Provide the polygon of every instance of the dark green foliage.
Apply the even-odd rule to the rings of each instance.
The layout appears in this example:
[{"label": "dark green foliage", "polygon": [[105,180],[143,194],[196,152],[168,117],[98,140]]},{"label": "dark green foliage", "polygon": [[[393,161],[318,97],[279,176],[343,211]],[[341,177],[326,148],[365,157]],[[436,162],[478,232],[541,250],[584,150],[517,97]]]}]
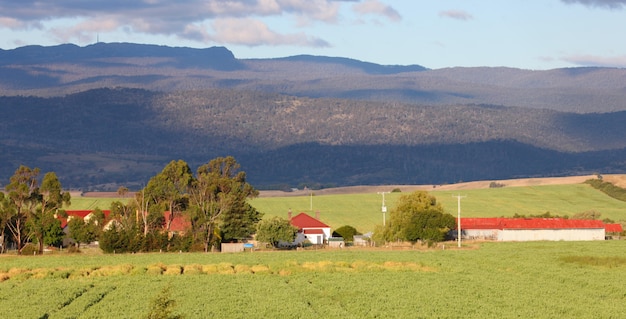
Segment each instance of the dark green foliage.
[{"label": "dark green foliage", "polygon": [[[171,242],[168,240],[168,236],[166,232],[152,230],[143,236],[141,246],[141,251],[147,252],[168,251],[168,244]],[[178,251],[175,249],[170,249],[173,251]]]},{"label": "dark green foliage", "polygon": [[399,188],[395,188],[390,192],[395,193],[400,193],[401,191],[401,189]]},{"label": "dark green foliage", "polygon": [[100,249],[101,249],[106,253],[120,253],[137,252],[141,251],[142,245],[142,238],[136,227],[124,228],[114,222],[110,227],[110,228],[102,232],[99,242]]},{"label": "dark green foliage", "polygon": [[599,190],[611,197],[621,201],[626,201],[626,189],[620,187],[613,184],[609,182],[606,182],[601,179],[591,179],[584,182]]},{"label": "dark green foliage", "polygon": [[22,250],[20,251],[21,255],[28,256],[33,255],[38,253],[38,248],[34,244],[28,243],[22,247]]},{"label": "dark green foliage", "polygon": [[43,241],[44,241],[44,245],[49,246],[58,247],[62,244],[65,234],[62,229],[60,220],[54,218],[54,220],[50,222],[44,232],[44,236]]},{"label": "dark green foliage", "polygon": [[335,230],[332,235],[334,237],[341,237],[343,238],[345,242],[352,242],[353,240],[354,235],[360,235],[361,233],[357,231],[357,229],[351,226],[347,225],[340,227]]},{"label": "dark green foliage", "polygon": [[222,241],[226,242],[239,239],[247,238],[253,235],[256,231],[256,226],[263,216],[264,215],[246,202],[242,206],[242,207],[235,210],[229,214],[227,214],[223,217],[219,228],[221,232]]},{"label": "dark green foliage", "polygon": [[390,222],[382,229],[378,230],[382,233],[377,236],[383,238],[388,241],[402,240],[414,243],[420,241],[429,243],[438,242],[444,240],[447,232],[455,226],[455,220],[453,216],[443,212],[442,206],[438,203],[434,197],[423,191],[417,191],[410,194],[402,195],[398,201],[395,208],[390,211]]},{"label": "dark green foliage", "polygon": [[269,219],[265,219],[260,221],[257,226],[256,239],[260,242],[268,243],[277,248],[280,242],[290,243],[294,241],[298,229],[290,224],[289,220],[276,216]]}]

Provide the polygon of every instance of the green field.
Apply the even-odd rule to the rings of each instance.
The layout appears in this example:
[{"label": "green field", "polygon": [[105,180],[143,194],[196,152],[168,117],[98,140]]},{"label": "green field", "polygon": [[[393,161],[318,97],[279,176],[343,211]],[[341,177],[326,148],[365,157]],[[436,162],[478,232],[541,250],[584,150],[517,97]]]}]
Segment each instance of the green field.
[{"label": "green field", "polygon": [[[547,213],[572,216],[577,213],[593,210],[600,212],[602,218],[609,218],[617,221],[626,220],[626,203],[612,198],[586,184],[558,185],[511,187],[467,190],[461,191],[440,191],[436,190],[431,192],[443,206],[445,211],[457,216],[457,200],[454,196],[459,195],[464,196],[461,201],[462,217],[510,217],[517,213],[521,215],[540,214]],[[335,229],[344,225],[351,225],[363,233],[373,230],[376,225],[382,224],[383,220],[381,211],[382,197],[374,192],[370,194],[357,194],[291,197],[270,197],[252,199],[250,203],[267,217],[276,216],[287,217],[287,213],[290,209],[294,215],[300,212],[305,212],[314,216],[319,211],[320,219]],[[107,210],[114,198],[81,198],[72,198],[72,209],[92,209],[96,207]],[[390,193],[385,196],[387,207],[391,210],[402,193]]]},{"label": "green field", "polygon": [[556,242],[488,243],[463,249],[411,250],[362,250],[358,249],[303,251],[261,252],[233,254],[209,253],[106,255],[72,255],[62,254],[34,257],[0,256],[0,308],[4,318],[143,318],[151,308],[151,301],[165,288],[169,288],[170,296],[176,303],[174,312],[188,318],[562,318],[624,318],[626,314],[626,241],[600,241],[596,242]]}]

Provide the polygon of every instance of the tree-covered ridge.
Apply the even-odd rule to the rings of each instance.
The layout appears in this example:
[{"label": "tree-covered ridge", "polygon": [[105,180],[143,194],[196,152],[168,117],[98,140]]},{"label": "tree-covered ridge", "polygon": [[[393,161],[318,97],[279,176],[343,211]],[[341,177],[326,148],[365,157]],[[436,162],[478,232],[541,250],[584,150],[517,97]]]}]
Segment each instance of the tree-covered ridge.
[{"label": "tree-covered ridge", "polygon": [[597,172],[609,173],[623,170],[621,157],[626,145],[626,133],[620,128],[626,119],[626,112],[582,114],[486,105],[454,105],[424,106],[400,103],[300,97],[271,93],[225,90],[186,91],[167,93],[118,88],[93,90],[60,97],[0,97],[0,146],[1,176],[6,179],[12,174],[11,168],[23,162],[59,173],[70,188],[111,183],[129,185],[136,190],[173,158],[187,158],[194,166],[216,156],[235,155],[254,178],[255,185],[298,184],[305,182],[340,185],[380,183],[445,183],[466,180],[545,175],[564,175]]}]

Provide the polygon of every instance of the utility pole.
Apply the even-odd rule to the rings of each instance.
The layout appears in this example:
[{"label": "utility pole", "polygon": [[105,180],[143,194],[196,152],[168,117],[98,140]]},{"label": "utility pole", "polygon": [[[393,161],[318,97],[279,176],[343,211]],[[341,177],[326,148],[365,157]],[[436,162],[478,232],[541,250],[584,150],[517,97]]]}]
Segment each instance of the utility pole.
[{"label": "utility pole", "polygon": [[384,227],[386,223],[386,219],[385,215],[387,211],[387,208],[385,204],[385,194],[391,193],[389,192],[378,192],[377,194],[383,195],[382,196],[382,208],[381,208],[383,216],[383,225]]},{"label": "utility pole", "polygon": [[457,236],[458,246],[460,249],[461,245],[461,198],[463,198],[466,196],[457,195],[456,196],[452,196],[457,198],[458,209],[457,210]]}]

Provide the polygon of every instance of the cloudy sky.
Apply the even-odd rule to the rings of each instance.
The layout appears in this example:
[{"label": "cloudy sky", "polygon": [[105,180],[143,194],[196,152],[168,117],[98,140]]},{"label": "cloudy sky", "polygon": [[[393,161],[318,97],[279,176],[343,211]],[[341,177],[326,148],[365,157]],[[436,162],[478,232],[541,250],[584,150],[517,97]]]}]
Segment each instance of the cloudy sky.
[{"label": "cloudy sky", "polygon": [[462,66],[504,66],[528,69],[545,69],[579,66],[599,66],[626,67],[626,0],[308,0],[15,0],[0,0],[0,48],[7,49],[28,45],[54,45],[62,43],[73,43],[83,46],[97,42],[128,42],[195,47],[225,46],[239,58],[266,58],[305,54],[347,57],[382,64],[418,64],[431,68]]}]

